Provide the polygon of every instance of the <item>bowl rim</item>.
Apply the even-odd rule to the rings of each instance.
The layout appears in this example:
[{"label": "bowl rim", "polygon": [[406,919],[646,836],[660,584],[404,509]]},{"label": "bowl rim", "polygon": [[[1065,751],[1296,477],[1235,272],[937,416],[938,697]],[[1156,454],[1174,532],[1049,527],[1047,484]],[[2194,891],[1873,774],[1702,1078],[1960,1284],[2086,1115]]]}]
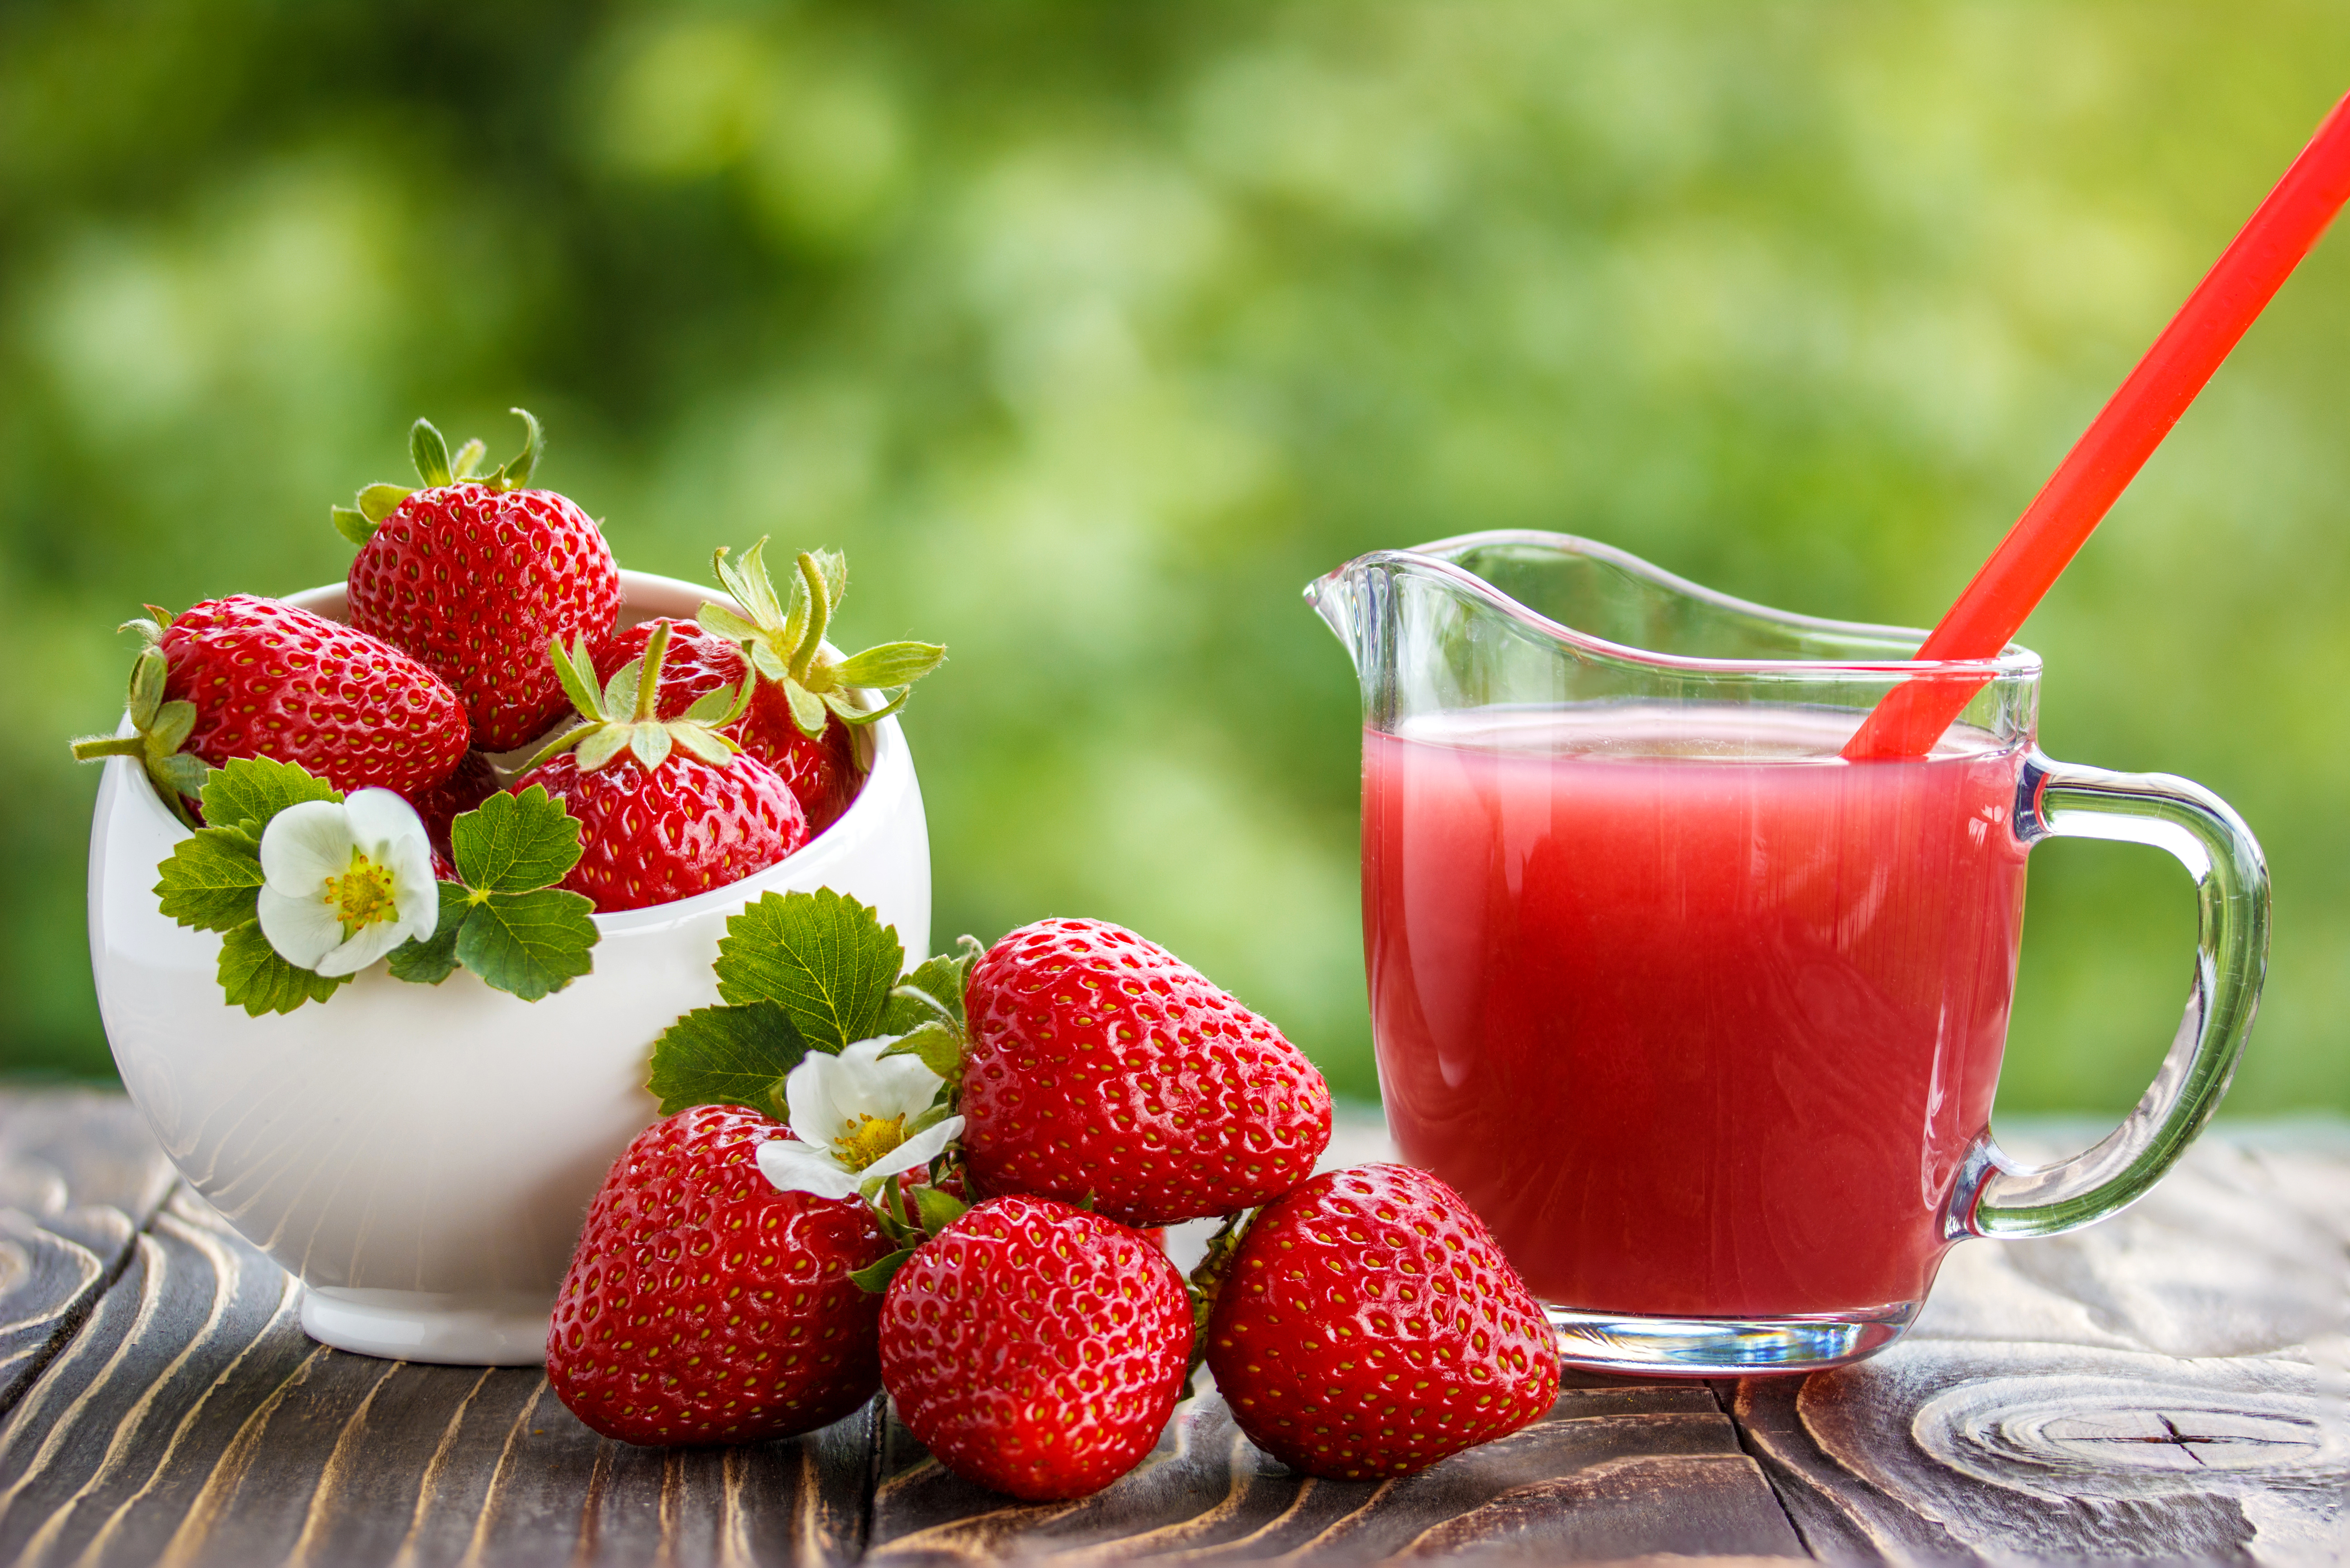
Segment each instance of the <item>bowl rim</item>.
[{"label": "bowl rim", "polygon": [[[632,909],[589,915],[601,938],[666,927],[717,909],[749,902],[793,878],[820,846],[832,858],[853,852],[857,841],[877,836],[884,829],[885,796],[900,793],[893,788],[874,788],[877,782],[893,785],[901,773],[910,781],[912,767],[910,751],[895,714],[864,727],[873,744],[864,783],[847,808],[832,824],[775,865],[692,897]],[[620,569],[624,617],[633,597],[644,591],[722,604],[741,613],[741,607],[723,592],[661,574]],[[151,824],[165,830],[173,845],[193,832],[168,811],[135,758],[113,757],[107,762],[138,775],[124,784]],[[345,583],[334,582],[280,596],[280,601],[338,619],[343,618]],[[127,713],[117,733],[130,733]],[[658,608],[638,619],[674,613]]]}]

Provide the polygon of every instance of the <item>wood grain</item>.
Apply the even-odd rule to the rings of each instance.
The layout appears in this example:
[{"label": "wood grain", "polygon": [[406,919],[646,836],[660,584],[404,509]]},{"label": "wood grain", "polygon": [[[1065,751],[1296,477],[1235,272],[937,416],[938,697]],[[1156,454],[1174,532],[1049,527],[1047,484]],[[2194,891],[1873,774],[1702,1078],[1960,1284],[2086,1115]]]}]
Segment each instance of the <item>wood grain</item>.
[{"label": "wood grain", "polygon": [[643,1451],[596,1438],[558,1405],[538,1372],[415,1366],[327,1350],[300,1334],[294,1282],[197,1200],[180,1193],[136,1242],[130,1265],[84,1327],[0,1428],[0,1561],[34,1564],[396,1564],[408,1568],[442,1564],[847,1563],[858,1555],[875,1437],[869,1411],[807,1438],[733,1449]]},{"label": "wood grain", "polygon": [[1953,1254],[1912,1337],[1867,1363],[1799,1381],[1756,1379],[1735,1386],[1731,1410],[1814,1553],[1834,1559],[1907,1563],[2110,1559],[2328,1562],[2350,1553],[2350,1428],[2343,1398],[2350,1273],[2350,1166],[2341,1149],[2207,1139],[2153,1195],[2126,1214],[2071,1236],[2002,1245],[1971,1242]]},{"label": "wood grain", "polygon": [[[1808,1378],[1678,1384],[1574,1376],[1544,1422],[1398,1484],[1344,1486],[1292,1476],[1246,1442],[1211,1388],[1185,1407],[1144,1466],[1097,1498],[1046,1508],[1019,1505],[945,1475],[879,1407],[805,1439],[737,1449],[647,1451],[599,1440],[563,1410],[536,1372],[408,1366],[321,1349],[299,1333],[294,1283],[173,1179],[125,1101],[64,1091],[0,1097],[0,1563],[111,1565],[680,1563],[1053,1562],[1701,1562],[2337,1561],[2350,1552],[2350,1139],[2319,1129],[2206,1140],[2155,1194],[2126,1215],[2066,1239],[1959,1248],[1911,1338],[1868,1364]],[[1351,1127],[1340,1152],[1347,1164],[1383,1154],[1376,1127]]]},{"label": "wood grain", "polygon": [[175,1178],[136,1111],[120,1095],[68,1089],[0,1093],[0,1411],[11,1407],[75,1331],[127,1259],[134,1237],[157,1210]]},{"label": "wood grain", "polygon": [[885,1438],[868,1562],[893,1564],[985,1563],[1005,1555],[1039,1563],[1202,1562],[1289,1556],[1332,1563],[1471,1555],[1601,1562],[1659,1552],[1794,1556],[1802,1546],[1756,1464],[1741,1450],[1736,1431],[1707,1386],[1572,1377],[1551,1413],[1536,1425],[1395,1483],[1338,1483],[1297,1477],[1249,1444],[1211,1391],[1182,1407],[1156,1450],[1130,1475],[1092,1498],[1066,1504],[1023,1505],[956,1479],[940,1469],[893,1418]]}]

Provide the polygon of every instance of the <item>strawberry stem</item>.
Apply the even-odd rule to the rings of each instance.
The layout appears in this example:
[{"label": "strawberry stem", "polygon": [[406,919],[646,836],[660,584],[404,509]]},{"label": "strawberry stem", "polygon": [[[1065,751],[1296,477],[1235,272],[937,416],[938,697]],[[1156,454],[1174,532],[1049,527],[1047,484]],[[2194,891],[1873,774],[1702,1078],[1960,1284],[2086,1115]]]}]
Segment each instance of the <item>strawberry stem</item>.
[{"label": "strawberry stem", "polygon": [[639,678],[634,717],[636,723],[653,722],[657,715],[660,673],[671,635],[671,627],[666,619],[656,624],[643,657],[643,669]]},{"label": "strawberry stem", "polygon": [[806,628],[801,642],[790,656],[789,668],[792,678],[804,681],[816,652],[820,649],[828,621],[830,610],[828,594],[820,567],[813,554],[803,551],[797,558],[797,566],[807,591],[809,610]]}]

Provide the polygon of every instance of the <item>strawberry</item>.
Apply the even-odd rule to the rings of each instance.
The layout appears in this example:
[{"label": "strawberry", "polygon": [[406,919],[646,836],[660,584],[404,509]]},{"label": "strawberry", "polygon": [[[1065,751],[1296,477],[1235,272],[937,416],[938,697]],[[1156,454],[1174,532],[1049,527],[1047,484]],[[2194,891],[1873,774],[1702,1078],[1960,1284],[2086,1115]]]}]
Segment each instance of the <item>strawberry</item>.
[{"label": "strawberry", "polygon": [[85,760],[112,754],[140,755],[167,802],[198,795],[205,769],[238,758],[264,757],[299,766],[346,792],[376,785],[409,794],[436,787],[458,767],[465,753],[466,720],[456,694],[419,660],[359,630],[276,600],[242,594],[200,603],[177,617],[150,605],[151,619],[127,623],[147,640],[130,678],[130,712],[139,734],[77,741],[74,754]]},{"label": "strawberry", "polygon": [[1465,1200],[1433,1175],[1401,1165],[1374,1165],[1317,1176],[1261,1210],[1240,1241],[1216,1289],[1207,1330],[1206,1359],[1239,1427],[1263,1449],[1304,1473],[1334,1480],[1391,1480],[1522,1427],[1547,1413],[1556,1396],[1559,1363],[1549,1322]]},{"label": "strawberry", "polygon": [[[812,814],[828,823],[854,793],[858,780],[845,727],[868,725],[904,707],[913,682],[944,662],[943,646],[910,641],[879,645],[842,659],[825,648],[826,633],[847,590],[846,557],[830,551],[801,553],[787,603],[776,594],[764,561],[764,537],[733,564],[723,546],[713,554],[713,571],[744,613],[717,604],[706,605],[696,617],[703,629],[740,645],[758,678],[754,701],[734,732],[743,745],[789,778]],[[884,701],[868,709],[858,694],[863,690],[880,690]]]},{"label": "strawberry", "polygon": [[730,883],[779,861],[801,846],[808,834],[800,805],[776,774],[717,733],[715,726],[740,716],[742,693],[713,691],[676,720],[661,722],[652,712],[669,639],[665,627],[655,629],[644,659],[626,666],[599,691],[593,683],[592,654],[585,638],[567,654],[557,645],[551,650],[562,680],[586,722],[555,740],[509,787],[514,794],[541,785],[580,823],[582,855],[559,886],[588,897],[599,913],[666,903]]},{"label": "strawberry", "polygon": [[[784,689],[778,682],[760,680],[745,713],[724,732],[746,752],[775,769],[802,805],[811,837],[826,829],[846,810],[861,783],[848,728],[837,716],[827,712],[820,737],[811,738],[797,727]],[[659,698],[659,717],[674,718],[710,692],[736,687],[751,671],[741,647],[689,620],[650,620],[619,629],[596,654],[597,679],[605,681],[632,659],[641,658],[657,626],[668,625],[671,639]]]},{"label": "strawberry", "polygon": [[474,809],[501,788],[497,772],[484,753],[468,751],[455,771],[439,784],[408,794],[408,798],[426,827],[433,849],[436,874],[443,879],[455,880],[450,844],[450,827],[455,817]]},{"label": "strawberry", "polygon": [[1046,1199],[1010,1195],[982,1203],[915,1251],[892,1277],[882,1301],[879,1333],[881,1376],[906,1427],[948,1470],[1026,1501],[1067,1499],[1093,1492],[1126,1473],[1154,1446],[1187,1380],[1192,1312],[1181,1280],[1165,1256],[1135,1232],[1106,1218]]},{"label": "strawberry", "polygon": [[539,454],[540,427],[526,411],[515,410],[527,427],[523,453],[486,478],[472,476],[481,443],[469,441],[453,466],[439,431],[421,419],[411,431],[411,453],[425,488],[372,484],[359,493],[358,508],[334,508],[337,527],[360,546],[347,578],[352,624],[413,654],[457,691],[472,720],[473,745],[488,753],[515,749],[540,735],[565,709],[564,693],[544,654],[549,640],[602,642],[613,630],[621,599],[617,565],[597,525],[572,502],[554,491],[525,489]]},{"label": "strawberry", "polygon": [[966,1025],[962,1096],[966,1160],[981,1191],[1024,1191],[1085,1202],[1129,1225],[1150,1227],[1235,1211],[1274,1199],[1308,1176],[1331,1133],[1331,1101],[1321,1074],[1276,1029],[1163,949],[1122,928],[1097,920],[1053,919],[1010,932],[973,966],[965,991]]},{"label": "strawberry", "polygon": [[759,1170],[754,1157],[761,1142],[791,1136],[779,1122],[741,1106],[702,1106],[668,1116],[639,1134],[612,1168],[591,1207],[552,1316],[546,1366],[550,1384],[569,1410],[599,1434],[636,1444],[751,1442],[812,1430],[835,1421],[869,1399],[878,1387],[878,1302],[848,1277],[887,1253],[889,1245],[862,1202],[778,1191]]}]

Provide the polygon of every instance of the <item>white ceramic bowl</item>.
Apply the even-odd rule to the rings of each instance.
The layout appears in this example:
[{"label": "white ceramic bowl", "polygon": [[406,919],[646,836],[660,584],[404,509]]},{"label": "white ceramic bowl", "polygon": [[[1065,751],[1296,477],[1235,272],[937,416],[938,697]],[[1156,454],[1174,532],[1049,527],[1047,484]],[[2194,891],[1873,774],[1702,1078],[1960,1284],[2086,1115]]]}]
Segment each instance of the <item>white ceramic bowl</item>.
[{"label": "white ceramic bowl", "polygon": [[[854,803],[832,826],[783,863],[733,886],[662,906],[596,917],[594,971],[535,1004],[489,988],[462,970],[437,988],[400,982],[377,966],[323,1002],[256,1019],[224,1002],[215,978],[219,937],[181,928],[158,911],[155,868],[187,831],[167,812],[131,758],[107,761],[90,840],[89,929],[99,1009],[124,1085],[179,1170],[237,1230],[303,1281],[302,1326],[316,1339],[348,1350],[432,1363],[525,1365],[542,1360],[549,1311],[589,1201],[610,1164],[658,1110],[643,1086],[651,1043],[682,1012],[718,1002],[712,965],[727,918],[764,892],[832,888],[877,908],[915,962],[929,952],[930,883],[926,818],[906,742],[894,718],[868,727],[869,773]],[[624,624],[658,615],[688,615],[718,595],[671,578],[623,572]],[[339,618],[345,597],[339,585],[291,596],[291,602]]]}]

